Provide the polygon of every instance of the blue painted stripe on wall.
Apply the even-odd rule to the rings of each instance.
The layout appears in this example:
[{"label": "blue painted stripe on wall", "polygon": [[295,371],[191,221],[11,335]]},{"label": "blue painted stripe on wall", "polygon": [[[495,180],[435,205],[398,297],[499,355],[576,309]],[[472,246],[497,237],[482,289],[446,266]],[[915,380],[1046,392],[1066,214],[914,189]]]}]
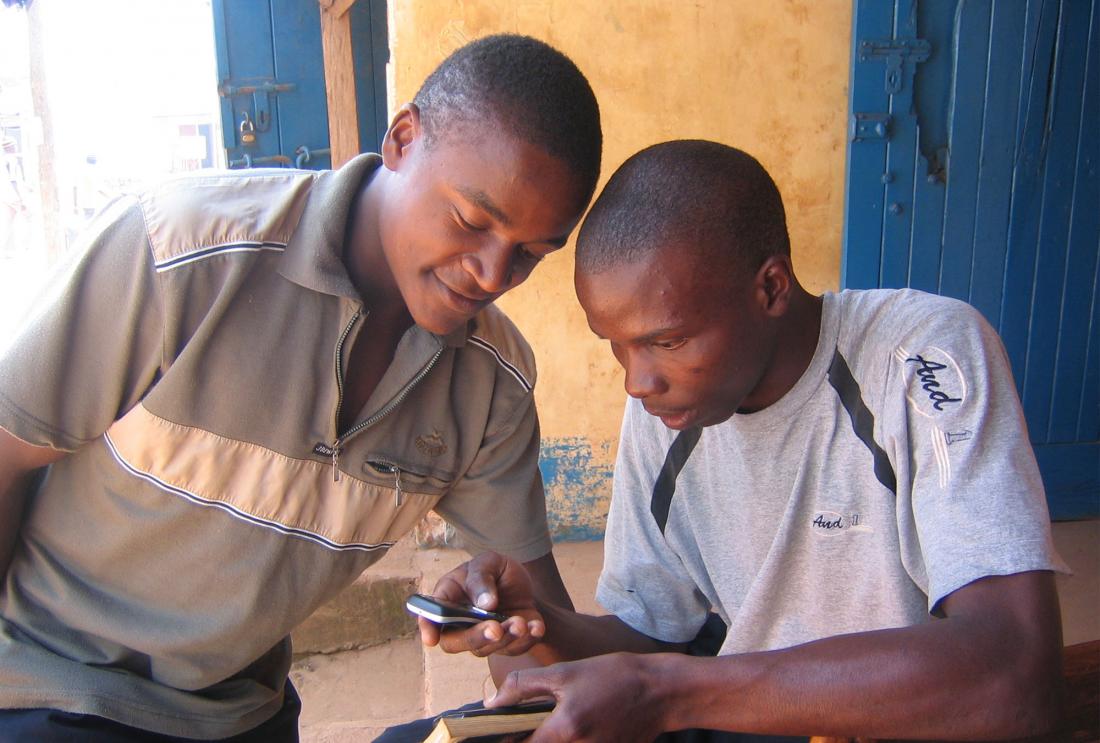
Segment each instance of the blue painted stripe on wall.
[{"label": "blue painted stripe on wall", "polygon": [[547,495],[547,510],[551,534],[555,542],[568,541],[591,541],[603,539],[606,528],[607,513],[610,503],[613,463],[610,452],[611,442],[596,445],[595,450],[587,437],[568,437],[544,441],[540,455],[540,467]]}]

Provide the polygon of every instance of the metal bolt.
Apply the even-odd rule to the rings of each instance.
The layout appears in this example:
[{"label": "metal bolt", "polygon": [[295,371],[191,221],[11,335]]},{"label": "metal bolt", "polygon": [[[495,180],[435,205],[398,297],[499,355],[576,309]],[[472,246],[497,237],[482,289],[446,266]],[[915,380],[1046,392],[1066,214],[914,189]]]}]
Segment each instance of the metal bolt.
[{"label": "metal bolt", "polygon": [[894,202],[889,205],[888,209],[889,213],[896,216],[901,214],[903,212],[903,208],[901,204],[897,202]]},{"label": "metal bolt", "polygon": [[894,174],[888,171],[883,173],[881,177],[881,182],[884,184],[888,184],[893,182],[895,178]]}]

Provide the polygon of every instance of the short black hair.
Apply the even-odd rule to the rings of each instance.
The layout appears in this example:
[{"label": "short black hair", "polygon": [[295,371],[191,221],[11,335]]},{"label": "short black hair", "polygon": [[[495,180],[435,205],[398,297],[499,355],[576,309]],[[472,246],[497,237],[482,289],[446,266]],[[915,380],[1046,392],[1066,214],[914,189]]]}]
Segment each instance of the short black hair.
[{"label": "short black hair", "polygon": [[521,139],[542,148],[549,154],[565,162],[578,177],[585,189],[585,204],[594,192],[599,175],[602,143],[599,108],[594,94],[586,78],[567,56],[542,41],[522,35],[500,34],[477,39],[453,52],[426,79],[412,101],[418,107],[427,144],[457,125],[501,126]]},{"label": "short black hair", "polygon": [[759,162],[745,152],[723,144],[702,140],[677,140],[651,146],[633,155],[615,172],[587,215],[577,237],[576,270],[594,274],[642,258],[669,244],[686,247],[718,268],[739,267],[755,272],[771,255],[790,255],[790,244],[781,196],[772,178]]}]

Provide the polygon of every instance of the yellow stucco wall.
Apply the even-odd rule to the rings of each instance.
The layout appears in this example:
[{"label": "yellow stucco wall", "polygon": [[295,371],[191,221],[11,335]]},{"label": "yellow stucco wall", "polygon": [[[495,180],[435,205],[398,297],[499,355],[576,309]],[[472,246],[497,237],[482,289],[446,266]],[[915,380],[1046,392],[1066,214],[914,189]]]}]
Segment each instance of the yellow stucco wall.
[{"label": "yellow stucco wall", "polygon": [[[839,276],[851,11],[847,0],[390,0],[391,108],[411,99],[423,78],[449,53],[467,41],[496,32],[524,33],[544,40],[568,54],[589,78],[601,106],[605,143],[601,184],[627,157],[648,144],[676,138],[707,138],[738,146],[757,157],[773,175],[785,199],[797,273],[811,292],[836,288]],[[609,477],[624,399],[622,375],[608,348],[591,336],[572,288],[572,245],[546,260],[528,282],[499,301],[534,347],[539,369],[537,396],[543,431],[544,470],[559,536],[595,536],[602,528],[602,513],[609,495]]]}]

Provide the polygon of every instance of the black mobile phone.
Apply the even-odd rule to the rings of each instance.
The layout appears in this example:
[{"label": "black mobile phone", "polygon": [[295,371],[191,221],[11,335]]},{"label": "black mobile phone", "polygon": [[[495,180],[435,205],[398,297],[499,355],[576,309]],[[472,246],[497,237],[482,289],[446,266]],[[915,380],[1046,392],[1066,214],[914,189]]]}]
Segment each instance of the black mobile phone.
[{"label": "black mobile phone", "polygon": [[417,593],[409,597],[406,602],[407,610],[439,625],[472,625],[488,620],[503,622],[508,618],[504,615],[484,610],[472,605],[461,604],[445,601],[423,594]]}]

